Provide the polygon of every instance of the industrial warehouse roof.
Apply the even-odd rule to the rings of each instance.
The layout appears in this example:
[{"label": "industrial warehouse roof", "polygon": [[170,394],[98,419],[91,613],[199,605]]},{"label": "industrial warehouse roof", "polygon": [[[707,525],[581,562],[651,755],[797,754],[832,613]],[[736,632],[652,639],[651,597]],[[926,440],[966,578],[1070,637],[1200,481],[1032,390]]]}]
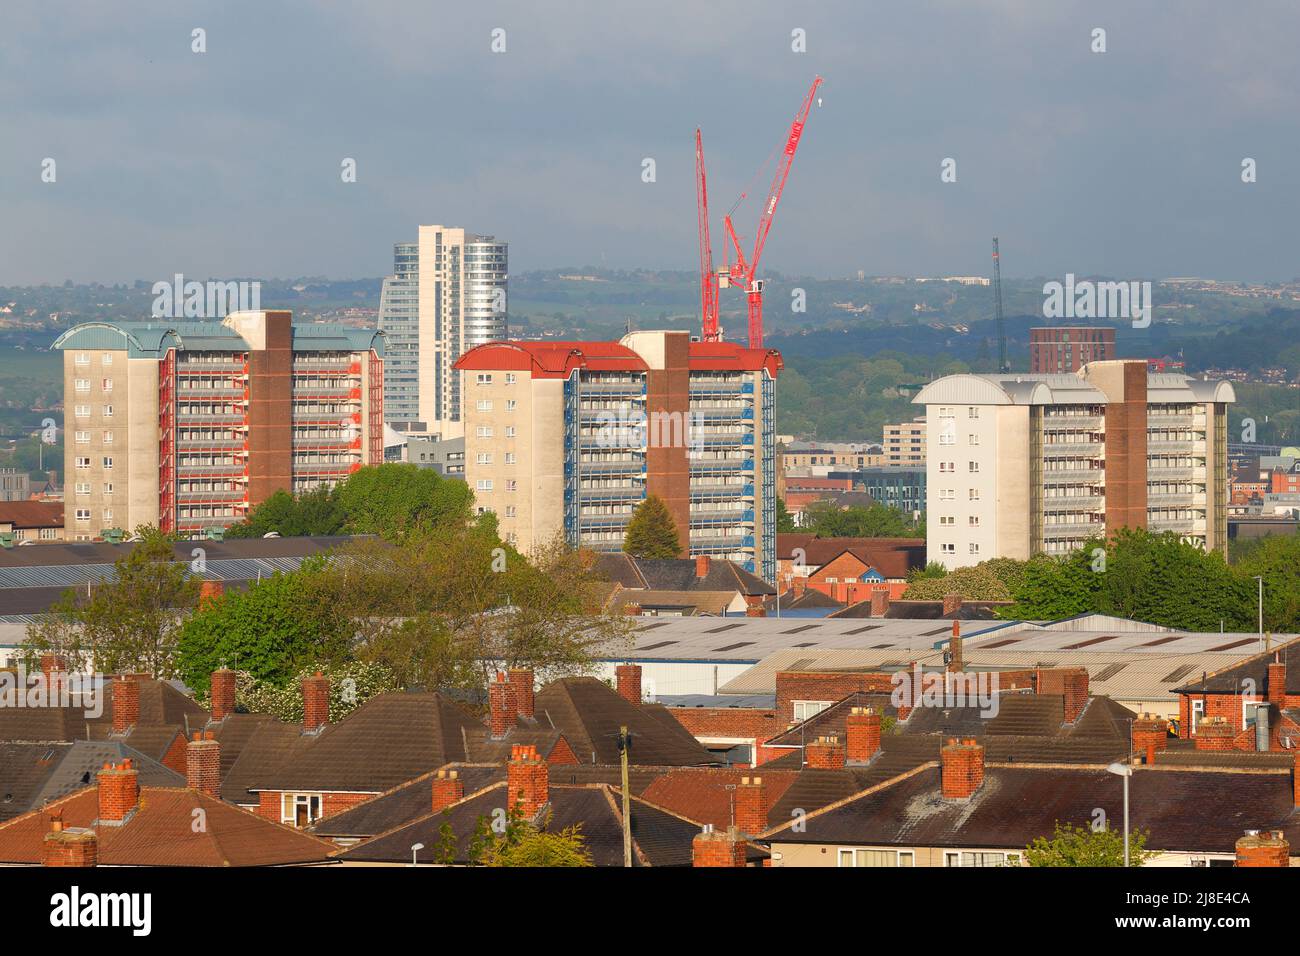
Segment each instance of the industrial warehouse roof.
[{"label": "industrial warehouse roof", "polygon": [[[251,345],[229,324],[230,316],[223,320],[96,321],[77,325],[60,335],[52,346],[56,349],[126,350],[132,358],[160,358],[172,347],[180,351],[246,351]],[[320,323],[303,323],[292,325],[292,347],[294,351],[365,351],[373,349],[383,355],[384,334],[376,330]]]},{"label": "industrial warehouse roof", "polygon": [[[912,399],[912,404],[925,405],[943,404],[998,405],[1049,405],[1072,404],[1104,405],[1109,401],[1101,390],[1088,382],[1085,377],[1089,367],[1107,363],[1089,363],[1078,373],[1054,373],[962,374],[946,376],[928,384]],[[1233,402],[1237,399],[1231,382],[1199,380],[1177,373],[1147,373],[1147,402],[1152,403],[1182,403]]]},{"label": "industrial warehouse roof", "polygon": [[[51,543],[0,551],[0,615],[21,623],[21,616],[40,613],[48,609],[67,588],[95,584],[114,578],[114,563],[134,549],[134,543]],[[292,538],[207,540],[179,542],[173,546],[173,561],[193,567],[196,558],[202,557],[204,564],[194,575],[205,579],[232,582],[254,581],[278,572],[298,569],[304,558],[350,542],[350,537],[298,537]]]},{"label": "industrial warehouse roof", "polygon": [[1024,652],[1099,651],[1145,654],[1225,653],[1236,661],[1263,647],[1256,633],[1188,632],[1169,630],[1124,631],[1119,629],[1101,628],[1083,630],[1061,629],[1029,623],[1017,622],[999,634],[987,634],[966,646],[986,651],[1001,650]]},{"label": "industrial warehouse roof", "polygon": [[[963,646],[963,659],[967,668],[1011,669],[1031,667],[1085,667],[1089,673],[1089,689],[1091,694],[1108,696],[1117,701],[1168,702],[1176,697],[1175,689],[1193,677],[1239,661],[1241,655],[1229,652],[1185,654],[1087,651],[982,650],[978,642]],[[775,652],[719,688],[721,694],[751,695],[776,693],[776,673],[783,671],[865,671],[908,666],[913,661],[924,667],[943,667],[943,650],[906,654],[890,649],[870,650],[836,649],[821,651],[791,648]]]},{"label": "industrial warehouse roof", "polygon": [[[950,638],[952,622],[928,620],[789,618],[736,618],[698,618],[646,619],[634,632],[635,648],[619,656],[619,660],[648,661],[758,662],[774,651],[792,647],[819,651],[837,648],[875,648],[918,653],[938,648]],[[1008,628],[1012,622],[965,622],[963,634],[967,637]]]}]

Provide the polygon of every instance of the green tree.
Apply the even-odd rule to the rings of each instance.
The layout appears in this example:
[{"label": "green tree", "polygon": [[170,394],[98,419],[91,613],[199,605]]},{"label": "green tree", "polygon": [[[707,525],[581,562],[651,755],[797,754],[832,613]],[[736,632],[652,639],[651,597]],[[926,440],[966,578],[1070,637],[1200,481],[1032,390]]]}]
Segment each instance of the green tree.
[{"label": "green tree", "polygon": [[[1026,862],[1032,867],[1122,867],[1124,862],[1124,835],[1107,827],[1097,830],[1087,827],[1078,827],[1057,822],[1052,838],[1039,837],[1026,848]],[[1155,854],[1145,849],[1148,832],[1135,830],[1130,832],[1128,841],[1131,866],[1141,866]]]},{"label": "green tree", "polygon": [[1001,601],[1010,599],[1010,593],[1002,582],[991,570],[979,565],[958,568],[939,578],[918,578],[909,585],[903,596],[903,600],[941,600],[946,594],[960,594],[964,600],[979,601]]},{"label": "green tree", "polygon": [[352,630],[349,620],[325,594],[324,557],[307,558],[296,572],[276,574],[251,584],[246,591],[231,591],[203,603],[183,624],[179,631],[177,665],[180,675],[191,688],[206,689],[211,670],[224,666],[247,671],[257,680],[283,685],[300,668],[341,662],[348,657]]},{"label": "green tree", "polygon": [[672,516],[664,502],[656,496],[649,494],[634,512],[627,528],[623,547],[623,551],[637,558],[652,559],[677,558],[681,556],[681,546],[678,531]]},{"label": "green tree", "polygon": [[795,522],[794,516],[788,510],[782,497],[777,497],[776,502],[776,525],[778,533],[793,533],[799,530]]},{"label": "green tree", "polygon": [[[298,722],[304,719],[304,706],[301,689],[302,680],[319,672],[330,680],[329,718],[333,723],[341,720],[372,697],[402,689],[389,670],[379,664],[360,662],[346,662],[304,668],[285,681],[278,683],[258,680],[246,671],[236,671],[236,710],[240,712],[269,714],[284,722]],[[210,685],[197,695],[201,703],[209,704]]]},{"label": "green tree", "polygon": [[175,559],[172,539],[151,527],[140,527],[134,534],[141,539],[113,564],[112,574],[87,591],[79,587],[68,589],[48,612],[28,627],[27,657],[34,660],[47,650],[62,654],[70,665],[89,666],[100,672],[145,672],[160,678],[175,677],[177,641],[185,611],[197,603],[200,581],[188,573],[187,565]]},{"label": "green tree", "polygon": [[394,540],[419,529],[427,529],[445,524],[464,525],[471,518],[473,495],[465,482],[440,476],[435,470],[403,462],[361,468],[337,488],[337,501],[346,517],[346,529],[354,534],[375,534]]},{"label": "green tree", "polygon": [[805,509],[803,529],[823,537],[912,537],[925,534],[923,525],[915,521],[906,513],[878,502],[874,502],[868,506],[851,506],[843,509],[830,501],[814,501]]}]

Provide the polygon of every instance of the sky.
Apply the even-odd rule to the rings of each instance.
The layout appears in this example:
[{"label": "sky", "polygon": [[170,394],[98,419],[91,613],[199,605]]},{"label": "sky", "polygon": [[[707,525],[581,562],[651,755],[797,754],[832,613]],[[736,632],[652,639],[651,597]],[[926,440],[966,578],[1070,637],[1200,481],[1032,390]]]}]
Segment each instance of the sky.
[{"label": "sky", "polygon": [[[749,243],[770,176],[769,164],[814,76],[824,77],[763,256],[767,270],[809,276],[988,274],[991,236],[1000,236],[1005,277],[1104,275],[1133,280],[1185,275],[1272,282],[1300,275],[1294,252],[1300,197],[1299,3],[1258,0],[823,0],[788,3],[679,0],[542,3],[284,0],[5,1],[0,11],[0,285],[220,277],[373,277],[391,272],[393,242],[413,240],[420,223],[455,225],[509,241],[512,271],[583,266],[694,270],[698,263],[693,135],[703,127],[716,258],[722,259],[722,215],[747,187],[736,221]],[[356,182],[342,181],[343,160],[356,160]],[[941,181],[943,160],[955,160],[956,182]],[[194,29],[206,32],[206,53],[192,51]],[[1244,159],[1255,160],[1256,182],[1242,182]],[[1105,30],[1105,53],[1093,52],[1096,29]],[[41,181],[46,159],[54,159],[54,182]],[[492,51],[495,30],[504,30],[505,52]],[[654,159],[654,182],[642,181],[645,159]]]}]

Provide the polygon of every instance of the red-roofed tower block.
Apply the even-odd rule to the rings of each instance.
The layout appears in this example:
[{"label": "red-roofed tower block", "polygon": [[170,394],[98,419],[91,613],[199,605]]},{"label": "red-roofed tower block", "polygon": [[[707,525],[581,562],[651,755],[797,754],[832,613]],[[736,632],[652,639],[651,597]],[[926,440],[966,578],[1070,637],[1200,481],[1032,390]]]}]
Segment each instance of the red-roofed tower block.
[{"label": "red-roofed tower block", "polygon": [[547,763],[541,758],[534,745],[513,745],[511,752],[511,758],[507,765],[507,784],[511,806],[519,804],[522,815],[527,819],[535,817],[539,810],[546,805],[549,799],[549,769]]}]

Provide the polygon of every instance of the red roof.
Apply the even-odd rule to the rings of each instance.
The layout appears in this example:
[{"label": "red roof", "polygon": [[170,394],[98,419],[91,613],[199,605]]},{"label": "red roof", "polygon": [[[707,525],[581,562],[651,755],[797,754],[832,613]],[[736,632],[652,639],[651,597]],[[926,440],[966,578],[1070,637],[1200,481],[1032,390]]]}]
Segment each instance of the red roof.
[{"label": "red roof", "polygon": [[54,502],[26,500],[18,501],[0,502],[0,524],[11,524],[16,528],[62,528],[64,523],[64,507],[62,502]]},{"label": "red roof", "polygon": [[[498,370],[527,372],[534,378],[567,378],[575,368],[586,368],[595,371],[647,371],[649,366],[635,351],[618,342],[546,341],[500,341],[478,346],[463,355],[454,366],[460,370]],[[705,371],[757,371],[765,367],[774,378],[783,368],[783,362],[777,350],[746,348],[735,343],[723,342],[711,343],[691,342],[689,347],[690,369]]]}]

